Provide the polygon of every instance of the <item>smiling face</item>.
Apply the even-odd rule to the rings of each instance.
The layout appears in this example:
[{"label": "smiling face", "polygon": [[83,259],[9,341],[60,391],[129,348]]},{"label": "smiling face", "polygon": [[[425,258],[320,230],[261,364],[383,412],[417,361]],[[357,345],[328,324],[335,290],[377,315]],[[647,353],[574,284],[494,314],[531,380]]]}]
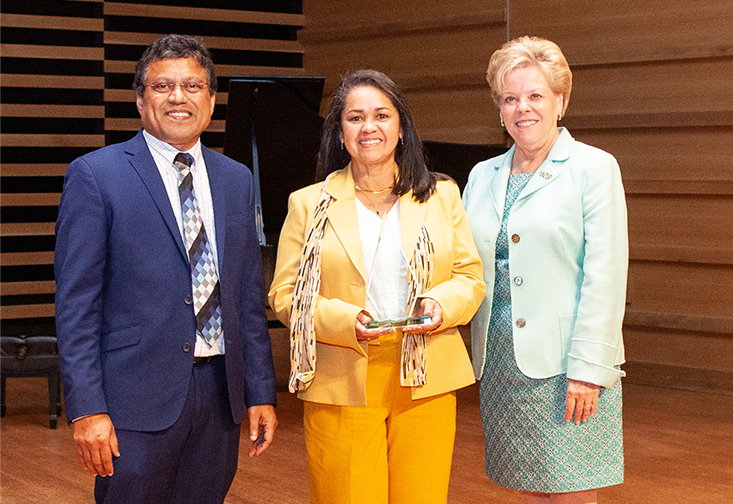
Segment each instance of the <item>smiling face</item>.
[{"label": "smiling face", "polygon": [[346,97],[344,110],[341,119],[341,139],[352,159],[352,164],[356,167],[370,168],[385,165],[393,166],[395,161],[395,151],[401,135],[399,114],[389,98],[382,92],[376,88],[369,86],[360,86],[352,89]]},{"label": "smiling face", "polygon": [[499,100],[500,110],[500,115],[508,132],[512,137],[520,149],[532,151],[540,150],[553,144],[558,135],[557,126],[558,116],[562,110],[563,100],[562,94],[557,94],[552,91],[543,73],[536,67],[517,68],[507,75]]},{"label": "smiling face", "polygon": [[137,96],[137,105],[144,129],[153,136],[183,151],[190,149],[197,141],[200,135],[209,124],[214,110],[215,95],[210,95],[207,86],[195,94],[188,94],[177,84],[170,93],[156,93],[149,85],[162,82],[175,83],[200,83],[207,84],[206,70],[193,58],[160,59],[147,66],[146,87],[142,96]]}]

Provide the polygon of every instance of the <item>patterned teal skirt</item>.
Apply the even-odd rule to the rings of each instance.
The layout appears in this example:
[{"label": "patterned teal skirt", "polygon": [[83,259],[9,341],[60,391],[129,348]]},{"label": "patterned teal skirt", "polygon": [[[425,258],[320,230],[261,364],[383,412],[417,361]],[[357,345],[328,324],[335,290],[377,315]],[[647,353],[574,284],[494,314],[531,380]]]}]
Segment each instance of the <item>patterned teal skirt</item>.
[{"label": "patterned teal skirt", "polygon": [[505,358],[488,360],[480,385],[480,398],[485,440],[486,472],[493,481],[503,487],[531,492],[551,493],[572,492],[598,488],[622,483],[624,466],[622,440],[621,403],[621,385],[620,380],[610,389],[601,389],[597,412],[588,422],[577,425],[564,422],[567,380],[565,374],[545,379],[531,379],[522,374],[514,362],[514,354],[511,347]]}]

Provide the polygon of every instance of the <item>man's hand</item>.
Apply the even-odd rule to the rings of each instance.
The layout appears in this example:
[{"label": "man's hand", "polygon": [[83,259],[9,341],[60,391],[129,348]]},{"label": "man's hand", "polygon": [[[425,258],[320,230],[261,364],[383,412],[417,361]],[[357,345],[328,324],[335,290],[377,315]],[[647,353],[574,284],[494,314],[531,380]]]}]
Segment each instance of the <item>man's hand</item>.
[{"label": "man's hand", "polygon": [[104,477],[113,475],[113,457],[120,457],[117,438],[114,427],[107,413],[102,413],[80,418],[72,423],[74,444],[82,467],[94,476],[98,475]]},{"label": "man's hand", "polygon": [[252,443],[252,447],[249,453],[249,457],[257,456],[264,452],[269,446],[273,440],[274,432],[278,423],[275,412],[274,406],[267,404],[253,406],[248,409],[249,427],[250,439]]}]

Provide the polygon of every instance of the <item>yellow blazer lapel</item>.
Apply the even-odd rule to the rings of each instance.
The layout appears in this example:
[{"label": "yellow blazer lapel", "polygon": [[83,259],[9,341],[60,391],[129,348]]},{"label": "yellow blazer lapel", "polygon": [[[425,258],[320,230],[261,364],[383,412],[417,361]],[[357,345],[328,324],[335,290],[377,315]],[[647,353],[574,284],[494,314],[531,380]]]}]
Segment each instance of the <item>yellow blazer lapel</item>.
[{"label": "yellow blazer lapel", "polygon": [[411,261],[426,215],[428,206],[427,203],[423,204],[416,201],[413,197],[413,193],[411,191],[399,198],[400,224],[403,243],[403,250],[408,261]]},{"label": "yellow blazer lapel", "polygon": [[364,254],[361,242],[361,237],[357,223],[358,219],[356,211],[356,200],[353,177],[351,171],[350,164],[330,180],[326,190],[335,199],[326,211],[331,226],[345,250],[347,255],[359,272],[364,282],[366,282],[364,259]]}]

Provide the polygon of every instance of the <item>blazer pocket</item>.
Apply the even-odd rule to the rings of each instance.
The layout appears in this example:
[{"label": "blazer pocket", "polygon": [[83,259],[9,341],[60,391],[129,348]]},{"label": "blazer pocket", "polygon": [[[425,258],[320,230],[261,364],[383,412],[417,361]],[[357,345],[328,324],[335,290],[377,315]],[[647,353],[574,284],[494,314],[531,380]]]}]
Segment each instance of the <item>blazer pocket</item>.
[{"label": "blazer pocket", "polygon": [[106,352],[138,344],[141,339],[141,326],[138,325],[126,327],[105,333],[102,334],[101,343],[101,351]]},{"label": "blazer pocket", "polygon": [[577,313],[572,315],[560,316],[559,321],[561,340],[561,351],[563,368],[567,369],[568,354],[569,354],[572,341],[572,336],[574,332],[574,328],[577,317]]}]

